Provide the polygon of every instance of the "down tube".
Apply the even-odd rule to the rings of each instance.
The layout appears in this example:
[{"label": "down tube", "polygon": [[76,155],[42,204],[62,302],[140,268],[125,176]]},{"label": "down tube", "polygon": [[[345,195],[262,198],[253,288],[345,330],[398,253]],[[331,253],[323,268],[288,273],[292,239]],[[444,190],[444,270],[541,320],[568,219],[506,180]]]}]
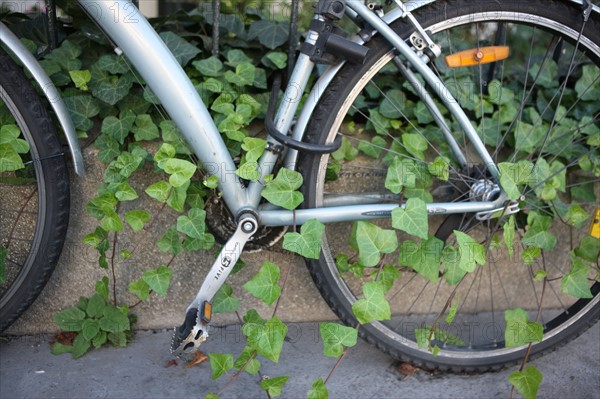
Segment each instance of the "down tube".
[{"label": "down tube", "polygon": [[179,128],[208,173],[219,177],[219,188],[230,210],[235,214],[244,207],[246,198],[245,191],[234,172],[236,168],[212,118],[193,85],[180,65],[159,36],[140,12],[130,1],[93,1],[79,0],[80,4],[92,19],[94,19],[125,54],[150,87],[170,116]]}]

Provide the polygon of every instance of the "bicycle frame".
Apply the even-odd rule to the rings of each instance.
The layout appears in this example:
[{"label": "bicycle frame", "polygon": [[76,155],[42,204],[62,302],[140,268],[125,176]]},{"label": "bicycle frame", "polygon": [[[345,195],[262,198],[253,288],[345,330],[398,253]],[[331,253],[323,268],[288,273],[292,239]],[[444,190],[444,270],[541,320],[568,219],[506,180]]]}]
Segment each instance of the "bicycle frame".
[{"label": "bicycle frame", "polygon": [[[267,150],[259,162],[260,180],[245,187],[233,172],[237,169],[211,116],[188,77],[162,40],[134,5],[128,0],[100,1],[77,0],[81,6],[117,45],[128,58],[147,83],[178,127],[208,173],[219,177],[219,189],[227,206],[235,217],[246,211],[257,212],[262,225],[278,226],[300,224],[310,219],[316,219],[322,222],[340,222],[388,217],[399,204],[383,204],[371,203],[292,211],[268,208],[262,209],[258,208],[263,187],[262,178],[271,172],[278,156]],[[348,12],[361,17],[389,41],[436,92],[462,127],[475,150],[492,175],[498,178],[498,171],[480,138],[456,100],[448,93],[443,83],[405,42],[381,19],[364,5],[363,0],[346,0]],[[280,133],[289,131],[310,76],[315,65],[306,54],[300,54],[275,118],[275,126]],[[429,213],[444,214],[491,211],[502,207],[504,196],[494,202],[436,203],[427,205]],[[310,30],[305,41],[314,45],[319,34]],[[288,156],[288,166],[294,167],[290,160]],[[301,138],[303,131],[295,135]]]}]

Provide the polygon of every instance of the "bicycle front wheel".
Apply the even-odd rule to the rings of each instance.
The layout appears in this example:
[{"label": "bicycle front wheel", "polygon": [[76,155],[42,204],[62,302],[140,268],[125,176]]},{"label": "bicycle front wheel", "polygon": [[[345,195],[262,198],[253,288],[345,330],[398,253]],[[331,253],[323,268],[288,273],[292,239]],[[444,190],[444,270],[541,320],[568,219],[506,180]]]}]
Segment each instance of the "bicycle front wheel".
[{"label": "bicycle front wheel", "polygon": [[[382,256],[375,266],[361,264],[356,223],[327,224],[320,260],[308,260],[309,269],[325,300],[346,324],[358,325],[351,306],[363,297],[362,285],[369,281],[385,281],[386,296],[391,308],[391,319],[371,322],[359,328],[362,336],[399,359],[430,368],[483,371],[516,362],[524,357],[528,345],[507,345],[505,311],[521,308],[544,326],[543,341],[533,344],[532,355],[541,353],[578,335],[599,318],[598,250],[600,243],[593,221],[600,204],[600,102],[600,18],[594,12],[584,24],[583,10],[569,3],[557,1],[439,1],[418,10],[415,15],[444,53],[430,66],[464,108],[495,163],[533,165],[532,179],[521,187],[520,210],[515,216],[503,211],[502,215],[466,214],[445,216],[428,214],[428,242],[456,248],[460,232],[466,232],[487,250],[487,262],[468,274],[440,260],[441,248],[423,246],[423,241],[395,229],[400,249]],[[407,80],[403,61],[384,39],[376,36],[366,45],[371,49],[364,65],[344,65],[325,92],[307,129],[307,140],[314,143],[332,142],[337,134],[343,135],[343,148],[330,156],[306,155],[298,163],[305,180],[303,188],[307,207],[384,202],[402,204],[414,197],[424,202],[465,202],[497,198],[500,188],[440,100],[431,95],[440,112],[436,115]],[[445,56],[468,50],[475,52],[493,46],[510,49],[510,57],[497,62],[449,68]],[[395,194],[385,187],[389,165],[406,165],[405,186]],[[585,275],[578,280],[583,291],[576,299],[563,277],[572,276],[575,262]],[[405,245],[408,239],[418,251],[415,256],[436,258],[426,271]],[[415,29],[401,20],[391,27],[407,41]],[[543,223],[545,233],[532,239],[531,224]],[[372,222],[379,228],[392,230],[390,219]],[[440,114],[453,140],[448,140],[438,122]],[[458,312],[454,320],[444,321],[452,304]],[[503,238],[509,225],[515,239],[508,245]],[[429,349],[421,343],[423,330],[431,341]],[[436,357],[430,353],[432,345],[440,349]],[[460,149],[462,161],[449,142]]]},{"label": "bicycle front wheel", "polygon": [[0,332],[4,330],[22,314],[40,293],[51,274],[62,250],[69,217],[69,182],[64,153],[52,123],[37,93],[22,72],[5,52],[0,48],[0,288]]}]

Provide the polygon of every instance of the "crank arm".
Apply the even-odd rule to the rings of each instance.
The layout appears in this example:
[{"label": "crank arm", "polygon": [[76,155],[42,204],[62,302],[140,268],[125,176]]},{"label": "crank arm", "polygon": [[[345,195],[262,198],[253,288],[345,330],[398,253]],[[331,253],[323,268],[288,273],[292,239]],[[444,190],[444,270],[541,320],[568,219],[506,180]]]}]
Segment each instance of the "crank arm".
[{"label": "crank arm", "polygon": [[174,329],[171,351],[176,356],[193,353],[199,350],[200,345],[208,338],[209,325],[212,311],[211,302],[213,298],[225,281],[239,258],[246,243],[256,231],[258,226],[256,218],[250,214],[245,214],[241,218],[234,233],[223,247],[221,251],[204,280],[195,298],[186,309],[185,319],[182,325]]}]

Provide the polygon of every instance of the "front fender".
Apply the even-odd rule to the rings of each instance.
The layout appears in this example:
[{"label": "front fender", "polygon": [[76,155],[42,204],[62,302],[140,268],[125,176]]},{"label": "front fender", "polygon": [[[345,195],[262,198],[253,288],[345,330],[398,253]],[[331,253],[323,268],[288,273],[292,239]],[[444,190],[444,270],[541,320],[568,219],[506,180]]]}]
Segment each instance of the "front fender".
[{"label": "front fender", "polygon": [[81,177],[84,173],[84,166],[83,159],[73,122],[64,102],[54,84],[36,59],[14,34],[10,31],[6,25],[0,22],[0,42],[7,47],[32,75],[51,105],[62,128],[68,143],[72,157],[75,173]]}]

